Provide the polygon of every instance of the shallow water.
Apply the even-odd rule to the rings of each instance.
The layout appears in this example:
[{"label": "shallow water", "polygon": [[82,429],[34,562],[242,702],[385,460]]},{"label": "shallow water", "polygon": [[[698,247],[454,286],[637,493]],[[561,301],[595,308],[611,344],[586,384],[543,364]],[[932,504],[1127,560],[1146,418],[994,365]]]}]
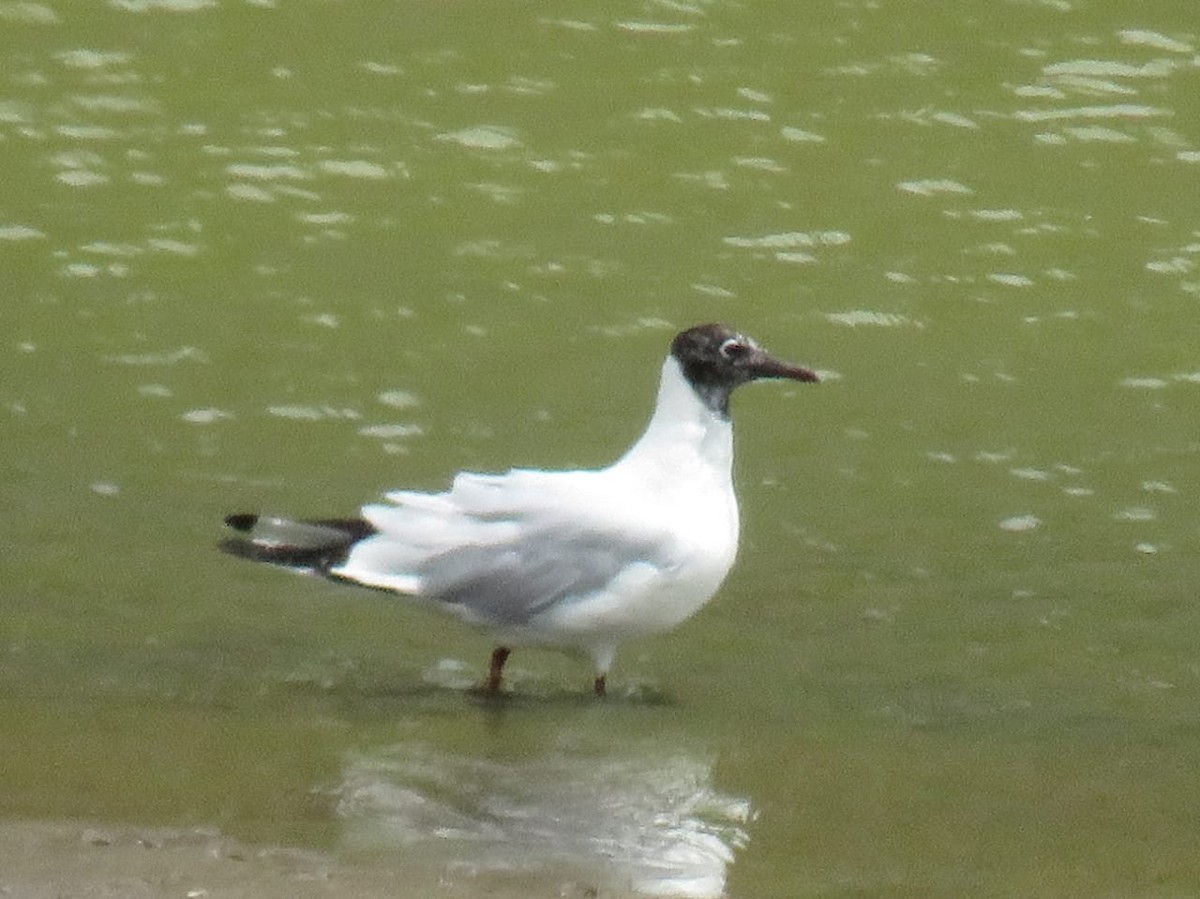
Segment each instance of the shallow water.
[{"label": "shallow water", "polygon": [[[1185,895],[1200,887],[1197,853],[1197,473],[1200,364],[1193,327],[1200,286],[1200,37],[1185,4],[965,3],[948,10],[870,4],[594,3],[501,5],[114,0],[101,4],[4,2],[0,147],[9,175],[0,205],[0,256],[6,274],[0,392],[4,429],[0,815],[214,827],[243,840],[332,851],[360,866],[425,872],[485,892],[506,881],[551,896],[568,884],[663,895]],[[623,649],[608,704],[589,700],[587,665],[547,653],[514,654],[511,699],[496,705],[472,697],[490,646],[458,625],[372,596],[239,563],[214,551],[222,513],[239,509],[345,514],[389,487],[441,488],[454,471],[604,465],[640,432],[672,331],[708,319],[731,320],[779,353],[822,370],[826,384],[750,388],[736,397],[743,535],[740,563],[713,605],[674,634]]]}]

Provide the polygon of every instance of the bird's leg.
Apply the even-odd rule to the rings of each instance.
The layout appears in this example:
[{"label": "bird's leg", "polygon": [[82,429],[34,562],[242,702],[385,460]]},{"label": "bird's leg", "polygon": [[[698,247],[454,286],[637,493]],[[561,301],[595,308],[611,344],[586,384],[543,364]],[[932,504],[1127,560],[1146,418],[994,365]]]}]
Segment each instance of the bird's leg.
[{"label": "bird's leg", "polygon": [[489,672],[486,684],[486,691],[493,694],[498,694],[501,688],[502,676],[502,670],[511,651],[508,647],[500,646],[494,649],[491,658]]},{"label": "bird's leg", "polygon": [[606,694],[606,674],[600,674],[595,677],[593,688],[594,687],[594,694],[599,697],[604,697]]}]

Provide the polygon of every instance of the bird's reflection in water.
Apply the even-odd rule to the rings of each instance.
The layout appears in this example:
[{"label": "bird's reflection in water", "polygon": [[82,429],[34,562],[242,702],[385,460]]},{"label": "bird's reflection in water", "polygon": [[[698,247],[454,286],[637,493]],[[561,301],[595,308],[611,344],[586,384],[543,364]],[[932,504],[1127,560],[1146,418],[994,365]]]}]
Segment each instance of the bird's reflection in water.
[{"label": "bird's reflection in water", "polygon": [[473,877],[490,874],[542,874],[555,878],[586,878],[604,892],[615,890],[658,896],[717,897],[723,895],[727,868],[748,837],[745,828],[751,813],[749,801],[717,792],[711,784],[711,762],[665,752],[661,745],[641,753],[626,746],[620,759],[585,757],[559,752],[537,758],[514,761],[447,755],[428,746],[407,744],[348,759],[339,805],[350,848],[415,850],[452,874]]}]

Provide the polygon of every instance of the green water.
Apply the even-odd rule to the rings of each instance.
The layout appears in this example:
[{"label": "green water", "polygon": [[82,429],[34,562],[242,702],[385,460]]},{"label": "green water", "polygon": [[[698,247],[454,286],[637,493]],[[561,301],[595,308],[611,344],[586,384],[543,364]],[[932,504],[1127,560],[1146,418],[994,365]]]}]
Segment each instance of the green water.
[{"label": "green water", "polygon": [[[0,586],[0,815],[215,827],[253,842],[320,848],[362,865],[429,871],[484,894],[516,869],[533,895],[557,896],[565,881],[683,896],[1176,896],[1200,893],[1200,562],[1197,302],[1200,298],[1200,41],[1190,3],[610,3],[206,2],[202,0],[0,2],[0,154],[6,175],[0,205],[3,576]],[[222,513],[243,509],[345,515],[389,487],[441,488],[455,471],[604,465],[641,431],[672,331],[711,318],[733,322],[780,354],[824,371],[822,387],[762,386],[737,395],[741,559],[716,601],[674,634],[623,649],[607,704],[587,698],[588,666],[553,654],[515,653],[512,700],[495,708],[471,698],[491,647],[480,635],[385,599],[242,564],[214,551]]]}]

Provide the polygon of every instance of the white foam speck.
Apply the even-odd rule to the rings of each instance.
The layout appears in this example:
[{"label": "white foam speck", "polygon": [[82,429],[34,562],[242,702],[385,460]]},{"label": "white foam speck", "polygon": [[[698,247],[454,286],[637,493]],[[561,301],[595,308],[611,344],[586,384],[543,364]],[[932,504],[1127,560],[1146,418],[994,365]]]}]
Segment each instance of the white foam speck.
[{"label": "white foam speck", "polygon": [[781,251],[775,253],[774,257],[777,261],[795,264],[809,264],[817,261],[817,257],[810,253],[799,251]]},{"label": "white foam speck", "polygon": [[730,121],[746,121],[767,122],[771,121],[771,116],[762,110],[725,107],[697,107],[693,110],[699,115],[705,118],[718,119]]},{"label": "white foam speck", "polygon": [[275,201],[275,196],[265,189],[256,185],[244,183],[238,183],[226,186],[226,193],[234,199],[266,203]]},{"label": "white foam speck", "polygon": [[325,418],[324,413],[315,407],[299,405],[274,405],[267,408],[268,415],[298,421],[316,421]]},{"label": "white foam speck", "polygon": [[981,209],[972,211],[971,216],[979,220],[996,222],[1015,221],[1021,220],[1025,217],[1019,210],[1008,208],[1004,209]]},{"label": "white foam speck", "polygon": [[74,187],[91,187],[106,183],[110,180],[108,176],[101,173],[84,169],[73,169],[59,174],[56,179],[64,184]]},{"label": "white foam speck", "polygon": [[0,240],[15,241],[46,238],[46,235],[42,231],[25,225],[14,224],[0,226]]},{"label": "white foam speck", "polygon": [[1156,512],[1152,509],[1144,507],[1128,507],[1117,512],[1112,516],[1117,520],[1126,521],[1143,522],[1152,521],[1157,518]]},{"label": "white foam speck", "polygon": [[185,346],[174,350],[135,354],[127,354],[105,357],[107,361],[125,365],[171,365],[186,361],[205,363],[209,361],[207,356],[197,348],[189,346]]},{"label": "white foam speck", "polygon": [[479,125],[437,135],[438,140],[454,143],[469,149],[498,150],[511,149],[522,145],[515,129],[492,125]]},{"label": "white foam speck", "polygon": [[1113,119],[1136,120],[1172,115],[1171,110],[1137,104],[1109,104],[1070,108],[1049,108],[1017,111],[1014,116],[1017,120],[1031,123],[1046,122],[1056,122],[1074,119]]},{"label": "white foam speck", "polygon": [[219,5],[216,0],[109,0],[110,4],[118,9],[131,12],[144,13],[156,9],[174,12],[194,12]]},{"label": "white foam speck", "polygon": [[1009,532],[1026,532],[1031,531],[1041,526],[1042,522],[1036,515],[1030,514],[1025,514],[1006,518],[1000,521],[998,526],[1002,530]]},{"label": "white foam speck", "polygon": [[1085,59],[1077,59],[1046,65],[1043,70],[1043,74],[1051,78],[1060,78],[1067,81],[1070,87],[1070,79],[1087,79],[1085,86],[1094,86],[1094,80],[1112,78],[1164,77],[1170,74],[1174,67],[1173,61],[1165,59],[1151,61],[1141,65],[1113,60]]},{"label": "white foam speck", "polygon": [[184,421],[194,424],[209,424],[233,417],[233,414],[217,408],[207,408],[203,409],[195,409],[184,413],[181,417]]},{"label": "white foam speck", "polygon": [[851,235],[842,231],[822,231],[806,232],[792,231],[767,234],[755,237],[735,236],[726,237],[722,239],[726,245],[743,248],[786,249],[801,247],[838,246],[851,242]]},{"label": "white foam speck", "polygon": [[614,23],[615,27],[621,30],[634,33],[659,34],[675,34],[693,31],[694,26],[689,24],[636,21],[622,21]]},{"label": "white foam speck", "polygon": [[988,280],[1005,286],[1016,287],[1025,287],[1032,286],[1034,282],[1029,278],[1020,274],[1010,273],[992,273],[987,275]]},{"label": "white foam speck", "polygon": [[360,62],[360,68],[373,74],[386,75],[398,75],[403,74],[404,69],[394,64],[380,63],[373,61]]},{"label": "white foam speck", "polygon": [[98,69],[111,65],[118,65],[128,63],[132,57],[129,53],[120,51],[102,51],[84,48],[80,48],[56,53],[55,58],[65,66],[70,68],[85,69]]},{"label": "white foam speck", "polygon": [[686,181],[696,183],[709,189],[726,190],[729,186],[728,181],[724,173],[718,169],[704,172],[695,173],[681,172],[673,173],[673,177]]},{"label": "white foam speck", "polygon": [[825,313],[826,320],[832,323],[849,327],[867,326],[884,327],[895,327],[912,326],[920,328],[921,324],[904,315],[870,310],[852,310],[844,312]]},{"label": "white foam speck", "polygon": [[721,299],[732,299],[736,298],[737,294],[729,289],[713,284],[697,283],[692,283],[691,288],[699,293]]},{"label": "white foam speck", "polygon": [[1147,480],[1142,483],[1142,488],[1145,492],[1171,494],[1177,493],[1177,489],[1169,483],[1163,481]]},{"label": "white foam speck", "polygon": [[1043,470],[1032,468],[1016,468],[1010,470],[1010,474],[1020,479],[1034,481],[1046,481],[1050,479],[1050,474]]},{"label": "white foam speck", "polygon": [[1132,143],[1136,141],[1135,137],[1115,129],[1101,126],[1074,126],[1064,128],[1064,133],[1080,141],[1089,142],[1124,143]]},{"label": "white foam speck", "polygon": [[783,126],[780,130],[781,137],[790,142],[801,143],[824,143],[827,139],[822,135],[799,128],[791,126]]},{"label": "white foam speck", "polygon": [[966,116],[957,113],[944,111],[934,113],[931,117],[933,121],[964,129],[975,130],[980,127],[978,123]]},{"label": "white foam speck", "polygon": [[416,424],[398,423],[394,424],[385,424],[371,425],[360,428],[358,432],[362,436],[385,439],[397,439],[421,436],[424,432],[423,428]]},{"label": "white foam speck", "polygon": [[351,224],[355,221],[355,217],[349,213],[337,211],[320,213],[304,213],[296,215],[298,220],[309,224],[322,225],[340,225]]},{"label": "white foam speck", "polygon": [[320,326],[332,329],[339,327],[340,323],[338,316],[332,313],[321,313],[316,315],[305,316],[304,320]]},{"label": "white foam speck", "polygon": [[1007,461],[1012,458],[1014,453],[1012,450],[1002,451],[991,451],[981,450],[976,453],[974,457],[976,461],[994,464]]},{"label": "white foam speck", "polygon": [[385,390],[376,396],[380,403],[398,409],[410,408],[420,404],[420,400],[418,396],[412,392],[401,389]]},{"label": "white foam speck", "polygon": [[770,94],[747,87],[741,87],[736,90],[738,95],[751,102],[764,103],[768,103],[773,102],[773,98]]},{"label": "white foam speck", "polygon": [[320,163],[320,168],[327,173],[371,180],[381,180],[389,177],[390,173],[384,166],[363,160],[327,160]]},{"label": "white foam speck", "polygon": [[1195,53],[1194,45],[1186,42],[1174,39],[1155,31],[1140,29],[1126,29],[1117,33],[1123,43],[1128,44],[1146,46],[1175,53]]},{"label": "white foam speck", "polygon": [[738,156],[733,159],[734,164],[742,168],[754,169],[771,173],[783,173],[789,170],[785,167],[776,161],[767,157],[748,157]]},{"label": "white foam speck", "polygon": [[33,2],[7,2],[0,5],[0,20],[29,24],[41,25],[58,24],[60,19],[53,9],[44,4]]},{"label": "white foam speck", "polygon": [[152,238],[147,240],[147,244],[150,248],[158,251],[186,257],[194,257],[201,253],[203,249],[202,245],[164,238]]},{"label": "white foam speck", "polygon": [[969,194],[974,193],[972,189],[958,182],[948,179],[922,179],[918,180],[902,181],[897,183],[896,187],[905,192],[921,196],[933,196],[939,194]]},{"label": "white foam speck", "polygon": [[656,107],[646,107],[633,114],[633,118],[643,121],[664,121],[678,123],[684,121],[679,114],[668,108]]},{"label": "white foam speck", "polygon": [[300,167],[287,164],[269,164],[233,163],[226,167],[227,173],[235,177],[258,181],[297,180],[306,180],[310,175]]}]

